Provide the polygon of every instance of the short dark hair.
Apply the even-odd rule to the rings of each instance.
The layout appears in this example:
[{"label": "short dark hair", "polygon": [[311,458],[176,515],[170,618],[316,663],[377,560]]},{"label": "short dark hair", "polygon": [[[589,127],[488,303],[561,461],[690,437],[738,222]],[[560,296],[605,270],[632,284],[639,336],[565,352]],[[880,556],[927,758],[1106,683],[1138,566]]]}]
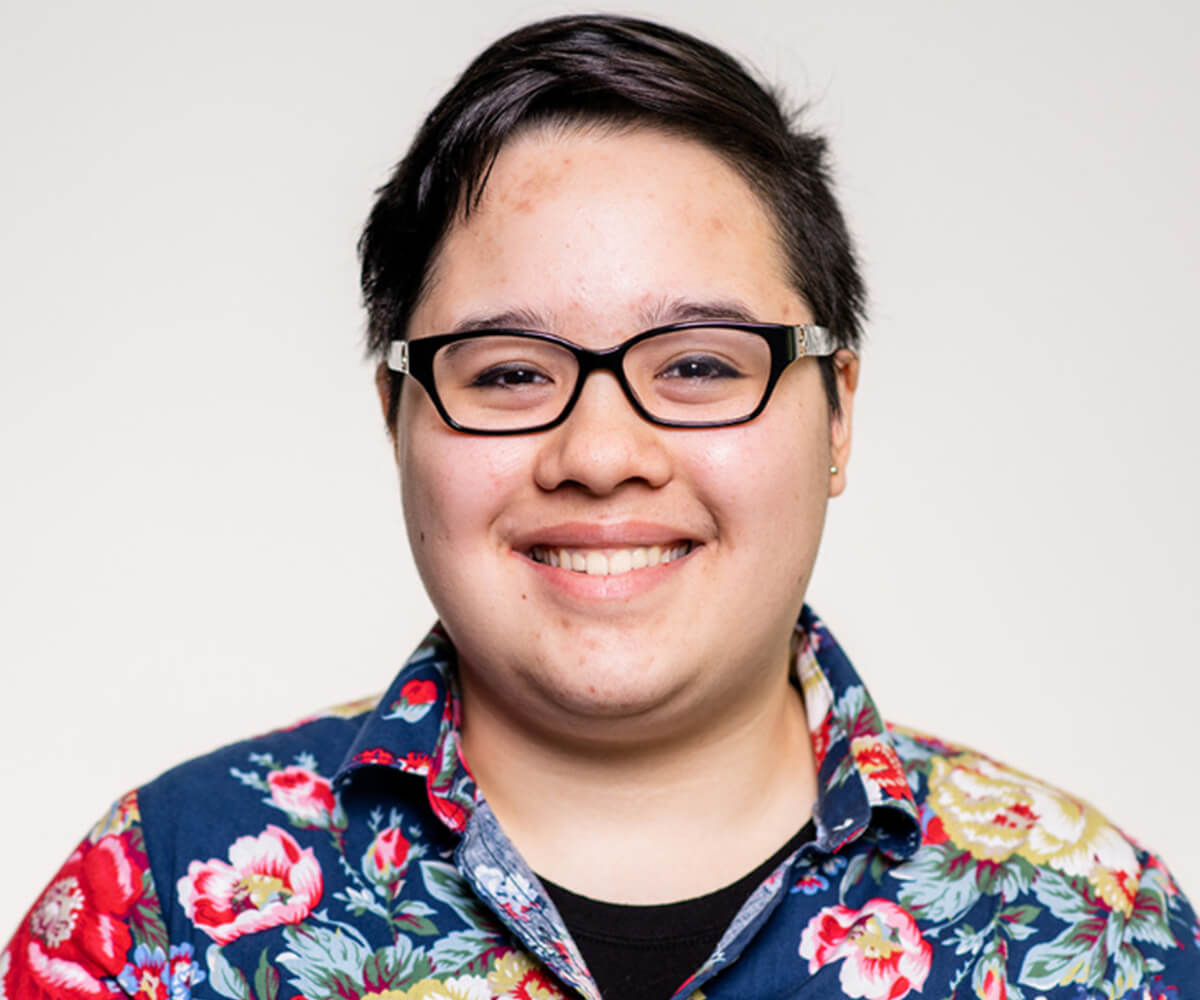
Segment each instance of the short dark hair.
[{"label": "short dark hair", "polygon": [[[459,213],[466,217],[479,204],[490,168],[502,146],[515,135],[539,124],[591,123],[654,127],[703,143],[736,169],[763,201],[777,227],[794,284],[811,307],[815,322],[829,327],[839,347],[858,347],[865,313],[865,292],[851,238],[831,187],[825,138],[799,126],[799,111],[789,111],[778,92],[759,82],[730,54],[691,35],[644,20],[606,15],[569,16],[536,22],[502,37],[476,58],[426,118],[407,153],[378,194],[360,240],[361,282],[368,318],[367,345],[369,354],[382,360],[392,340],[405,338],[410,316],[422,296],[440,242]],[[832,413],[840,411],[832,358],[822,358],[823,378]],[[402,379],[391,373],[389,423],[394,423]]]}]

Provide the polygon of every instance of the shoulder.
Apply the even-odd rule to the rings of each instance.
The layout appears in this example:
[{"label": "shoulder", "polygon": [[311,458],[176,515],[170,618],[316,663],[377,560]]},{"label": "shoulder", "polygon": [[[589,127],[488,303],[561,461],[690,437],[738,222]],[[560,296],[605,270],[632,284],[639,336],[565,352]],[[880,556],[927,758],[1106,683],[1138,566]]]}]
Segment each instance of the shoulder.
[{"label": "shoulder", "polygon": [[281,858],[294,867],[313,866],[311,851],[300,848],[306,829],[335,827],[340,809],[326,773],[335,770],[365,716],[379,699],[370,698],[318,712],[296,723],[223,748],[173,768],[146,785],[119,798],[84,837],[33,904],[0,957],[0,998],[104,1000],[138,992],[147,975],[173,996],[187,996],[190,985],[204,977],[195,961],[195,948],[172,933],[170,916],[176,891],[185,907],[197,893],[186,878],[175,884],[188,855],[205,857],[243,839],[240,855],[266,854],[278,870]]},{"label": "shoulder", "polygon": [[195,840],[198,832],[215,841],[246,830],[248,821],[258,819],[296,826],[326,826],[337,807],[331,782],[365,719],[380,700],[376,695],[321,710],[290,724],[223,747],[171,768],[136,791],[140,817],[152,853],[166,839]]},{"label": "shoulder", "polygon": [[1127,911],[1132,907],[1142,871],[1158,859],[1130,839],[1090,804],[1050,784],[970,748],[950,743],[896,725],[889,728],[922,810],[926,843],[954,843],[980,862],[1002,863],[1014,858],[1070,876],[1086,879],[1096,893],[1113,909]]},{"label": "shoulder", "polygon": [[147,865],[172,933],[184,931],[183,917],[205,904],[211,881],[276,868],[291,880],[307,883],[314,900],[320,894],[320,876],[329,837],[347,825],[333,779],[377,698],[368,698],[316,712],[292,724],[226,746],[176,766],[136,790],[133,801]]},{"label": "shoulder", "polygon": [[1072,983],[1107,989],[1122,997],[1121,984],[1150,984],[1159,973],[1180,985],[1200,974],[1200,923],[1161,859],[1125,834],[1090,804],[1052,785],[976,751],[898,726],[888,727],[918,804],[923,836],[921,849],[893,872],[901,884],[898,899],[917,918],[955,924],[986,912],[1005,940],[1003,953],[1011,963],[1008,982],[1045,989]]}]

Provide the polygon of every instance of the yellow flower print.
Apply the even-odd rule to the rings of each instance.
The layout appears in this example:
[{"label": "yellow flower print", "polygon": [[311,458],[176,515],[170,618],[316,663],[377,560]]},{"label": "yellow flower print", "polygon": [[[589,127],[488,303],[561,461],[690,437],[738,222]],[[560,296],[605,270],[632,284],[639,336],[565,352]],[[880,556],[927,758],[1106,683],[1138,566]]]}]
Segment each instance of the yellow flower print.
[{"label": "yellow flower print", "polygon": [[527,955],[518,951],[513,951],[499,959],[493,967],[487,978],[488,983],[497,996],[514,1000],[563,1000],[563,997],[539,966],[535,965]]},{"label": "yellow flower print", "polygon": [[483,977],[465,975],[441,980],[429,978],[418,981],[406,990],[389,990],[366,994],[359,1000],[492,1000],[494,995]]},{"label": "yellow flower print", "polygon": [[106,836],[123,833],[134,825],[140,822],[140,817],[136,791],[131,791],[112,804],[108,811],[93,828],[89,833],[89,840],[94,844]]},{"label": "yellow flower print", "polygon": [[1132,845],[1091,806],[1017,771],[1003,767],[981,755],[966,752],[951,758],[935,758],[930,774],[928,804],[937,813],[949,838],[979,860],[1002,862],[1015,855],[1039,866],[1046,866],[1067,875],[1086,878],[1097,894],[1111,909],[1128,915],[1132,910],[1139,869]]}]

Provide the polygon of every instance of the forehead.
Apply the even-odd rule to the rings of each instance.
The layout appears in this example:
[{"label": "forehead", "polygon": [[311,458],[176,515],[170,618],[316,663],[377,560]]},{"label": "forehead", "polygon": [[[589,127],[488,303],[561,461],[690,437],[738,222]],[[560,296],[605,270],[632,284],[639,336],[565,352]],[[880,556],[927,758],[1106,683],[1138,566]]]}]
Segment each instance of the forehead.
[{"label": "forehead", "polygon": [[531,130],[518,136],[500,150],[479,201],[452,224],[433,263],[426,296],[412,317],[413,337],[451,329],[472,316],[500,315],[523,310],[544,318],[543,327],[584,326],[602,312],[627,330],[631,321],[652,326],[662,303],[676,300],[732,302],[761,318],[794,320],[797,301],[774,224],[763,202],[739,173],[705,144],[647,127],[625,130],[586,127]]}]

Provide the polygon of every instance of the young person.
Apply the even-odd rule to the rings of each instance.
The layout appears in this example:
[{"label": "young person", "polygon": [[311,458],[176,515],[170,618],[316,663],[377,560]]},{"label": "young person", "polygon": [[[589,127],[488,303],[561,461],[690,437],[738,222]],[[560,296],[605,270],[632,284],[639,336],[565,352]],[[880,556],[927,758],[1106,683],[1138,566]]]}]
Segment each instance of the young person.
[{"label": "young person", "polygon": [[852,246],[825,172],[823,142],[788,119],[777,101],[724,52],[665,27],[619,17],[569,17],[532,25],[500,40],[479,57],[433,111],[375,205],[362,240],[363,280],[381,401],[393,439],[413,557],[442,620],[377,703],[345,706],[188,763],[119,800],[51,881],[0,958],[0,997],[330,998],[640,997],[1175,996],[1200,980],[1200,935],[1193,912],[1158,858],[1136,847],[1087,805],[976,753],[886,726],[838,644],[804,602],[828,501],[846,486],[863,294]]}]

